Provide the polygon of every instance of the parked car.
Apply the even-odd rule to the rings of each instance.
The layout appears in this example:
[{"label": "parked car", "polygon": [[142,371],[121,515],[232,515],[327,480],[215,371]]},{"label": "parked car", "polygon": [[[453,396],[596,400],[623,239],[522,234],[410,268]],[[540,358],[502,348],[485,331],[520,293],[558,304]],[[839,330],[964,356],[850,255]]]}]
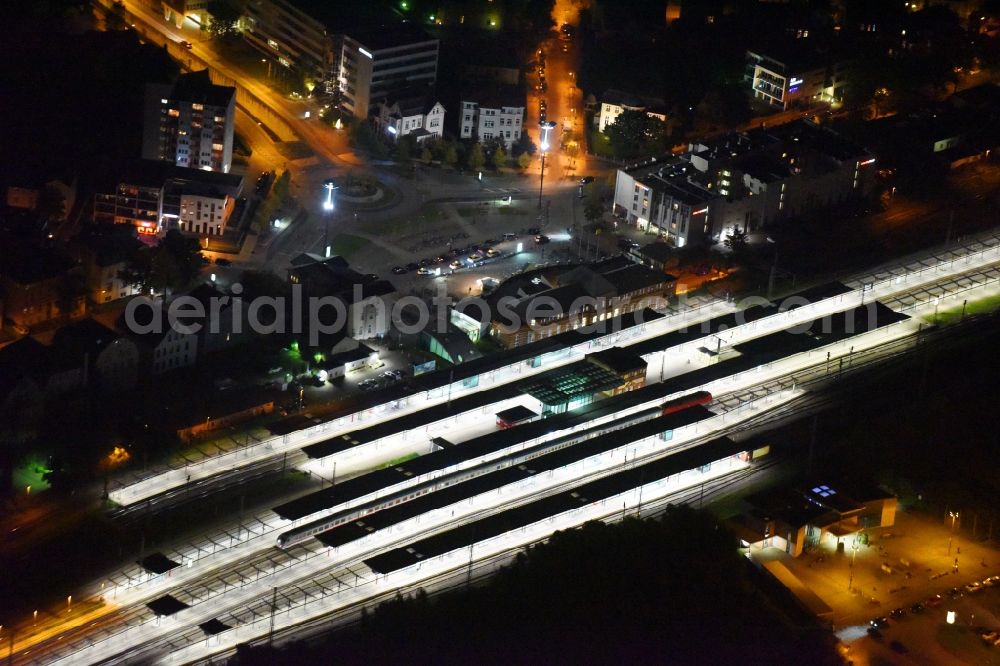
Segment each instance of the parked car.
[{"label": "parked car", "polygon": [[452,270],[456,270],[461,268],[462,266],[462,262],[458,260],[453,260],[449,265],[449,266]]},{"label": "parked car", "polygon": [[894,619],[898,619],[906,616],[906,608],[900,607],[891,611],[889,616]]},{"label": "parked car", "polygon": [[494,257],[498,255],[499,253],[495,248],[491,247],[490,247],[486,249],[486,256],[489,257]]},{"label": "parked car", "polygon": [[189,41],[185,40],[180,40],[178,43],[182,46],[187,49],[191,49],[194,47],[193,46]]},{"label": "parked car", "polygon": [[580,183],[581,185],[585,185],[594,182],[594,177],[592,176],[585,176],[580,179]]},{"label": "parked car", "polygon": [[540,245],[542,244],[546,244],[550,242],[550,240],[547,236],[543,235],[537,235],[535,238],[535,242]]},{"label": "parked car", "polygon": [[943,598],[941,594],[937,594],[930,597],[924,602],[926,606],[934,608],[939,606],[943,603]]},{"label": "parked car", "polygon": [[925,605],[920,602],[915,602],[910,608],[910,612],[915,614],[922,613],[925,609]]},{"label": "parked car", "polygon": [[965,586],[965,590],[970,593],[975,593],[981,591],[983,588],[982,583],[977,581],[973,581]]},{"label": "parked car", "polygon": [[419,261],[419,266],[422,267],[426,267],[432,265],[434,262],[434,260],[428,258],[424,258]]},{"label": "parked car", "polygon": [[416,263],[412,262],[407,264],[406,265],[405,267],[407,271],[415,271],[419,269],[420,265]]},{"label": "parked car", "polygon": [[391,269],[391,270],[393,274],[399,275],[407,273],[407,268],[400,266],[396,266]]},{"label": "parked car", "polygon": [[434,271],[430,268],[425,266],[418,267],[417,274],[420,275],[433,275]]},{"label": "parked car", "polygon": [[468,261],[473,262],[477,262],[482,260],[483,259],[483,255],[478,252],[472,254],[468,257]]}]

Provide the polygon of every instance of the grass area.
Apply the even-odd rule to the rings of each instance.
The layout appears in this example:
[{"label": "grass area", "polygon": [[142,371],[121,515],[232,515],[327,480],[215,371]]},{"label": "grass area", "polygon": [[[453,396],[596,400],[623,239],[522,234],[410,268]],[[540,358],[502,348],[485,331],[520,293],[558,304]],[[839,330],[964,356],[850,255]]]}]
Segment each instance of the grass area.
[{"label": "grass area", "polygon": [[936,316],[932,315],[926,318],[929,323],[933,323],[939,325],[949,325],[961,320],[963,316],[963,309],[965,315],[972,315],[985,313],[1000,309],[1000,294],[969,302],[965,306],[959,305],[947,310],[939,311]]},{"label": "grass area", "polygon": [[275,147],[282,156],[289,160],[296,160],[310,157],[314,154],[305,142],[297,141],[290,142],[280,142],[275,144]]},{"label": "grass area", "polygon": [[407,233],[414,233],[418,231],[417,225],[439,222],[447,219],[447,212],[434,204],[426,204],[419,210],[415,216],[402,218],[396,218],[383,222],[377,223],[379,233],[398,234]]},{"label": "grass area", "polygon": [[331,244],[333,254],[348,257],[370,242],[366,239],[355,235],[342,233],[333,237]]}]

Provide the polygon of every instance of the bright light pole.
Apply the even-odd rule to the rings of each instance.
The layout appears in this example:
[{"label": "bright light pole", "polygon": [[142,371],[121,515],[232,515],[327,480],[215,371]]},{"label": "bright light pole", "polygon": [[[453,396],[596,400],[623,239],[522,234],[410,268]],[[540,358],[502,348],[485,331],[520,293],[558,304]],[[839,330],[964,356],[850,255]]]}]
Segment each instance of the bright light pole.
[{"label": "bright light pole", "polygon": [[539,210],[542,208],[542,200],[545,164],[546,154],[549,148],[548,135],[551,130],[555,127],[556,123],[553,121],[543,122],[540,123],[541,135],[540,145],[541,153],[541,168],[539,190],[538,206]]},{"label": "bright light pole", "polygon": [[326,191],[326,196],[322,206],[324,213],[324,228],[323,245],[326,259],[331,256],[331,248],[328,235],[330,218],[334,210],[333,191],[339,188],[334,183],[333,179],[328,179],[324,181],[323,186]]},{"label": "bright light pole", "polygon": [[948,554],[951,555],[952,544],[955,526],[955,521],[960,516],[959,512],[955,512],[949,511],[949,515],[951,519],[951,533],[949,539]]}]

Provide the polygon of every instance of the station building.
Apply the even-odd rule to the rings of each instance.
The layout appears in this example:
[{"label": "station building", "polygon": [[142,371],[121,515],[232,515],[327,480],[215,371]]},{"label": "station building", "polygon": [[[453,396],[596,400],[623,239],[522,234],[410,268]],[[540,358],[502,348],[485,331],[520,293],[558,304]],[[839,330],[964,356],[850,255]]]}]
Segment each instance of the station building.
[{"label": "station building", "polygon": [[894,525],[897,502],[896,497],[877,487],[854,483],[839,485],[818,482],[801,488],[786,487],[754,494],[744,500],[749,509],[731,522],[735,531],[740,535],[741,545],[751,550],[775,547],[797,558],[806,550],[825,544],[842,552],[851,548],[851,544],[866,528],[887,527]]}]

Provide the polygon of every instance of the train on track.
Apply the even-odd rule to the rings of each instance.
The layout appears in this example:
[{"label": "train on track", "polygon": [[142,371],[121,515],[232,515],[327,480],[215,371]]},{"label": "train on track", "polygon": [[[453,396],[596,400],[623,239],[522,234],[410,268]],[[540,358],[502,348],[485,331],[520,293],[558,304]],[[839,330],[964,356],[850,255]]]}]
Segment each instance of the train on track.
[{"label": "train on track", "polygon": [[614,430],[621,429],[642,421],[679,412],[692,407],[710,403],[714,397],[710,392],[698,391],[664,403],[658,407],[641,411],[609,423],[559,437],[522,452],[511,458],[491,462],[447,475],[376,499],[357,507],[334,513],[305,525],[284,532],[278,536],[276,544],[278,548],[285,549],[307,541],[314,536],[384,509],[501,469],[512,464],[517,464],[565,448],[583,440]]}]

